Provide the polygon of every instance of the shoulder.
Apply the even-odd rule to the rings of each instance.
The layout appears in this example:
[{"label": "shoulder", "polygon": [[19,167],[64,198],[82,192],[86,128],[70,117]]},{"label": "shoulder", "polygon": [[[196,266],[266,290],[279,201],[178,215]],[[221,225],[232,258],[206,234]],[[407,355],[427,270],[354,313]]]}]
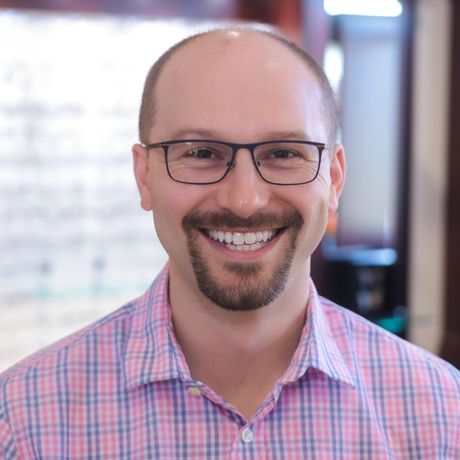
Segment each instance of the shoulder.
[{"label": "shoulder", "polygon": [[30,355],[0,374],[0,389],[4,388],[29,377],[33,374],[36,376],[40,374],[50,376],[64,367],[78,362],[80,365],[87,361],[91,352],[96,346],[100,349],[116,348],[122,344],[130,326],[132,314],[137,301],[132,301],[117,310],[89,325]]},{"label": "shoulder", "polygon": [[381,383],[383,388],[392,386],[392,389],[406,387],[406,393],[409,389],[420,396],[439,397],[448,398],[460,411],[460,371],[453,366],[437,356],[389,332],[360,316],[321,297],[321,304],[334,338],[350,367],[354,369],[357,377],[366,383]]},{"label": "shoulder", "polygon": [[88,400],[87,396],[96,394],[100,385],[108,385],[123,377],[122,366],[122,356],[125,338],[129,334],[131,319],[136,305],[134,301],[79,331],[72,334],[24,359],[0,375],[0,458],[28,458],[32,455],[29,451],[30,445],[29,440],[40,439],[41,433],[36,426],[63,425],[67,419],[63,412],[64,408],[70,413],[74,408],[82,407]]},{"label": "shoulder", "polygon": [[396,336],[356,314],[325,299],[320,298],[321,307],[330,334],[342,356],[354,382],[353,388],[342,394],[344,403],[365,413],[370,424],[373,420],[384,434],[387,441],[393,450],[395,458],[460,458],[460,372],[450,364],[429,352]]},{"label": "shoulder", "polygon": [[[63,393],[82,395],[91,391],[91,386],[123,384],[124,375],[124,359],[128,343],[134,334],[142,335],[144,323],[149,322],[151,309],[154,304],[165,303],[168,273],[166,268],[157,277],[144,294],[97,321],[24,359],[0,375],[0,406],[18,407],[25,401],[29,406],[31,399],[37,400],[46,393],[48,399],[62,397]],[[139,330],[134,330],[137,322]]]}]

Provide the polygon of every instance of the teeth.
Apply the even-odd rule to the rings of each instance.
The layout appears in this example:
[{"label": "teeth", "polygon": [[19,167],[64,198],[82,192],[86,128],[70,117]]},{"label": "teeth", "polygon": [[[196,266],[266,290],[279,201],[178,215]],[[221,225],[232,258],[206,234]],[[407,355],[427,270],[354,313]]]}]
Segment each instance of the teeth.
[{"label": "teeth", "polygon": [[254,244],[256,241],[256,234],[254,233],[248,233],[244,235],[243,234],[244,243],[247,244]]},{"label": "teeth", "polygon": [[239,245],[244,245],[245,241],[245,235],[242,233],[234,233],[231,241],[234,245],[241,246]]},{"label": "teeth", "polygon": [[221,243],[225,243],[233,249],[240,250],[240,251],[255,250],[260,248],[275,235],[276,231],[274,230],[267,230],[260,232],[249,232],[245,233],[239,232],[226,232],[214,230],[208,230],[209,237]]}]

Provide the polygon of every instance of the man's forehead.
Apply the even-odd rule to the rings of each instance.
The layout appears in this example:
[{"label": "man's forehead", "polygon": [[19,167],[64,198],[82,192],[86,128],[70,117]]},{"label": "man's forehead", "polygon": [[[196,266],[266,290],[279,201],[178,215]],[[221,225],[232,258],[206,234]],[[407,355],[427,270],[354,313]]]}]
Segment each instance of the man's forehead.
[{"label": "man's forehead", "polygon": [[314,77],[301,57],[275,39],[260,32],[252,31],[225,30],[212,32],[194,39],[175,52],[166,63],[156,86],[155,99],[160,106],[162,101],[170,102],[171,98],[186,97],[188,101],[199,99],[204,104],[222,102],[238,94],[247,94],[247,102],[267,98],[276,99],[277,95],[290,94],[295,91],[299,94],[300,88],[309,85],[309,91],[315,92],[317,85]]},{"label": "man's forehead", "polygon": [[[155,119],[146,138],[157,138],[170,137],[177,129],[191,126],[201,128],[211,127],[222,130],[222,137],[228,137],[233,133],[236,140],[238,134],[242,139],[259,138],[256,134],[248,131],[252,128],[265,138],[264,132],[272,130],[276,127],[284,131],[294,129],[308,132],[304,125],[307,120],[318,125],[322,120],[322,92],[317,77],[301,54],[293,50],[276,38],[259,31],[231,29],[215,31],[193,38],[174,51],[165,63],[153,88],[155,107]],[[241,125],[241,120],[247,121]]]},{"label": "man's forehead", "polygon": [[[271,35],[255,29],[219,29],[197,36],[179,48],[165,64],[164,72],[168,69],[183,65],[191,61],[197,60],[203,64],[211,64],[215,61],[236,60],[240,65],[256,60],[265,62],[268,66],[271,62],[280,62],[293,59],[309,73],[309,69],[304,60],[292,50]],[[229,68],[229,72],[233,70]]]},{"label": "man's forehead", "polygon": [[292,109],[301,106],[310,112],[303,114],[314,123],[326,126],[327,136],[330,142],[335,142],[337,131],[334,96],[326,77],[317,63],[304,50],[280,36],[264,31],[245,28],[231,28],[211,31],[187,38],[163,54],[150,70],[144,87],[139,120],[140,140],[145,144],[157,136],[167,135],[173,125],[190,126],[190,119],[179,124],[178,116],[188,113],[206,127],[210,121],[219,121],[226,127],[225,113],[230,121],[250,120],[254,114],[262,121],[272,120],[274,124],[279,125],[279,115],[292,114]]}]

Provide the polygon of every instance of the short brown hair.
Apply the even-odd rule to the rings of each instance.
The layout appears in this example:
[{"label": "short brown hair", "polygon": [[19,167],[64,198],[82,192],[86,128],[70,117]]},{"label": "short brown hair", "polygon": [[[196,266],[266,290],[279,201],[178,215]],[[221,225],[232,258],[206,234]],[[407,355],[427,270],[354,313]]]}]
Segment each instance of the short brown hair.
[{"label": "short brown hair", "polygon": [[[154,91],[160,75],[167,61],[180,49],[189,43],[199,38],[210,34],[227,30],[234,30],[235,28],[225,28],[215,29],[193,35],[182,40],[170,48],[153,64],[148,73],[145,82],[142,97],[139,118],[139,136],[141,143],[147,144],[153,140],[148,140],[148,134],[153,123],[155,111],[154,96]],[[239,30],[248,30],[263,34],[277,41],[295,53],[306,63],[308,68],[313,72],[321,88],[328,127],[329,137],[328,142],[333,145],[336,141],[338,132],[337,109],[335,97],[329,81],[322,68],[311,55],[299,46],[283,37],[270,31],[244,27]]]}]

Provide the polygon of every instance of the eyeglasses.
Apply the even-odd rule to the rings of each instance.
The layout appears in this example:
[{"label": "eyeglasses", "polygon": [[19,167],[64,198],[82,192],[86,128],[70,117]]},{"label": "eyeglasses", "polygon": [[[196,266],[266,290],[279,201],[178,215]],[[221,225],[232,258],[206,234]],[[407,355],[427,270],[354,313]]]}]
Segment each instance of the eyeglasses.
[{"label": "eyeglasses", "polygon": [[318,176],[323,151],[327,148],[325,144],[316,142],[292,140],[277,140],[248,144],[241,144],[210,140],[189,140],[176,140],[145,145],[146,149],[163,149],[167,171],[170,177],[175,181],[188,184],[213,184],[223,180],[235,165],[237,152],[241,149],[246,149],[250,151],[255,168],[264,181],[277,185],[298,185],[310,183]]}]

